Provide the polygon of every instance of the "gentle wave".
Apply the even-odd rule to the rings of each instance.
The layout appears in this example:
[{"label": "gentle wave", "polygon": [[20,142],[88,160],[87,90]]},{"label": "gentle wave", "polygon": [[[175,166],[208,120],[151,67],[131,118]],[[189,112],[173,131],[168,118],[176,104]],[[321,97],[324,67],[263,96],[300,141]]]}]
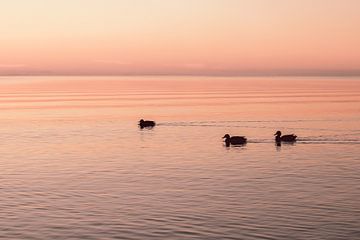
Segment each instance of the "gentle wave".
[{"label": "gentle wave", "polygon": [[[359,104],[331,103],[332,100],[356,99],[360,83],[343,79],[335,81],[307,81],[292,79],[283,80],[269,79],[265,81],[241,80],[231,81],[224,87],[225,79],[213,79],[205,84],[190,81],[173,84],[174,79],[154,84],[150,81],[129,82],[129,86],[100,79],[96,85],[88,85],[86,80],[76,85],[56,85],[60,80],[44,77],[45,86],[28,84],[20,91],[20,82],[13,88],[0,87],[0,109],[11,109],[11,111],[0,111],[0,150],[1,178],[0,238],[7,239],[263,239],[332,239],[357,239],[359,235],[360,163]],[[248,136],[249,144],[245,147],[225,148],[221,138],[225,133]],[[269,103],[272,99],[266,98],[260,105],[257,96],[289,96],[299,100],[295,94],[311,97],[318,95],[326,104],[313,101],[289,103],[288,99],[278,98],[278,102]],[[285,133],[295,133],[300,137],[294,145],[284,143],[281,148],[275,144],[273,133],[279,129]],[[141,118],[154,120],[159,124],[150,131],[138,129],[137,121]],[[243,94],[250,104],[230,99],[218,101],[220,96],[237,96]],[[17,104],[6,101],[21,100]],[[69,83],[73,78],[64,77]],[[329,92],[336,93],[329,99]],[[125,91],[131,87],[135,91]]]}]

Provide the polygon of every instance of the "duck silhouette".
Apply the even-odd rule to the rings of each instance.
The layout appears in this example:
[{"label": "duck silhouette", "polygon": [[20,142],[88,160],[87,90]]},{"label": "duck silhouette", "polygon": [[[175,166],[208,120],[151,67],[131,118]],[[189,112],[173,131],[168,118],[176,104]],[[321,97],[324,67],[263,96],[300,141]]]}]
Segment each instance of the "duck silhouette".
[{"label": "duck silhouette", "polygon": [[229,134],[225,134],[227,135],[224,135],[223,139],[225,139],[225,143],[227,147],[231,145],[243,145],[247,143],[247,138],[243,136],[232,136],[232,138]]},{"label": "duck silhouette", "polygon": [[139,122],[139,126],[141,129],[146,128],[152,128],[156,125],[155,121],[145,120],[141,119]]},{"label": "duck silhouette", "polygon": [[282,135],[282,132],[281,131],[277,131],[274,135],[275,137],[276,135],[275,140],[277,143],[286,142],[295,142],[297,137],[297,136],[293,134],[287,135]]}]

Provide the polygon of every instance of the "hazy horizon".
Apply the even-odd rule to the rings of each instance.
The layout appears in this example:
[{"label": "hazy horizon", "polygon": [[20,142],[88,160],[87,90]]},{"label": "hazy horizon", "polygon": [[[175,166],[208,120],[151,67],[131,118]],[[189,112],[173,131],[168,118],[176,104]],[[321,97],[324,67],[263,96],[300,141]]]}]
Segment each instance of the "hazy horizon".
[{"label": "hazy horizon", "polygon": [[22,73],[18,73],[0,74],[0,77],[58,77],[72,77],[70,76],[79,77],[137,77],[149,76],[150,77],[209,77],[248,77],[287,77],[360,77],[360,71],[356,71],[342,72],[341,71],[323,72],[309,71],[304,73],[296,72],[279,72],[256,72],[234,73],[200,73],[196,74],[192,73],[160,73],[162,72],[154,73],[121,73],[123,74],[101,73],[96,74],[88,73]]},{"label": "hazy horizon", "polygon": [[263,75],[346,76],[360,76],[360,44],[359,16],[360,2],[355,0],[344,1],[336,0],[329,1],[321,0],[313,1],[255,0],[251,1],[239,0],[162,1],[158,0],[116,0],[94,1],[76,0],[69,2],[36,0],[28,1],[15,0],[0,2],[0,26],[2,33],[0,40],[0,75],[217,75],[221,76]]}]

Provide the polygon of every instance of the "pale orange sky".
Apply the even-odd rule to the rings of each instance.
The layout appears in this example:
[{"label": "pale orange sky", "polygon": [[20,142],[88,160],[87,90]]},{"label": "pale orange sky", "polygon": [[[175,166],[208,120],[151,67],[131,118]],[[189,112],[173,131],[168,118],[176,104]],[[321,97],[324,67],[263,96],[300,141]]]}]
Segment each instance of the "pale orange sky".
[{"label": "pale orange sky", "polygon": [[360,74],[360,0],[354,0],[73,0],[69,1],[57,0],[10,0],[0,2],[0,75],[29,74],[79,75],[154,74],[237,75],[249,74],[342,75]]}]

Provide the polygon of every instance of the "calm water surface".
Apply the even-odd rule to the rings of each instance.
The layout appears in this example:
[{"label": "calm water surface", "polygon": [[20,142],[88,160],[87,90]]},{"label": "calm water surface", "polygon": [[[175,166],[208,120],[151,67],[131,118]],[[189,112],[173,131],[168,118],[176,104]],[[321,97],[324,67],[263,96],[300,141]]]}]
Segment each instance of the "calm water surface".
[{"label": "calm water surface", "polygon": [[[7,239],[360,239],[360,78],[237,78],[143,77],[120,78],[116,77],[33,77],[17,78],[1,77],[0,82],[0,204],[0,238]],[[249,142],[246,146],[226,148],[220,139],[225,133],[248,136]],[[284,144],[280,147],[274,144],[273,135],[276,130],[297,134],[300,140],[294,145]],[[140,118],[156,119],[159,125],[151,130],[138,130],[136,123]]]}]

